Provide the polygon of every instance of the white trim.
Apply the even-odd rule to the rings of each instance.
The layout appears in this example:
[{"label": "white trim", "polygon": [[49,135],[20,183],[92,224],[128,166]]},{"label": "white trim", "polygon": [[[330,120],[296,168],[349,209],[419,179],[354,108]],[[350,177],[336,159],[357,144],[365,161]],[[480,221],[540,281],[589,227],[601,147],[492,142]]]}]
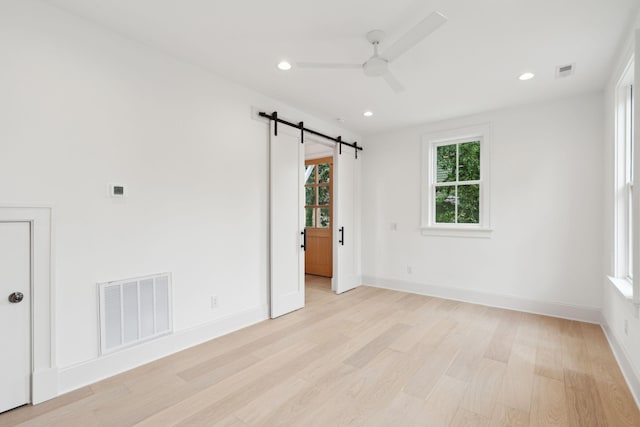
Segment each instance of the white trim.
[{"label": "white trim", "polygon": [[633,286],[631,282],[627,279],[623,279],[610,276],[607,276],[612,285],[616,288],[621,295],[630,302],[632,302],[633,296]]},{"label": "white trim", "polygon": [[[492,127],[490,123],[485,123],[430,133],[422,135],[422,163],[421,167],[422,173],[421,198],[421,230],[423,236],[479,237],[491,237],[490,208],[491,204],[490,159],[490,149],[492,137]],[[479,139],[481,146],[480,174],[480,224],[441,224],[435,223],[435,209],[433,201],[433,191],[435,184],[435,171],[433,167],[435,163],[435,149],[439,146],[466,142]]]},{"label": "white trim", "polygon": [[633,288],[633,283],[627,279],[623,279],[610,276],[607,276],[608,280],[616,290],[624,299],[629,305],[636,319],[640,317],[640,304],[636,302],[633,297],[634,293]]},{"label": "white trim", "polygon": [[32,402],[34,405],[48,400],[58,396],[58,373],[59,375],[58,368],[54,367],[34,371],[32,377]]},{"label": "white trim", "polygon": [[12,221],[21,222],[26,221],[31,223],[32,243],[32,300],[31,317],[32,339],[32,403],[36,404],[56,396],[58,389],[55,360],[55,336],[54,331],[55,307],[54,302],[55,294],[53,280],[53,245],[52,241],[53,219],[51,206],[41,205],[23,206],[2,204],[0,208],[0,221]]},{"label": "white trim", "polygon": [[364,276],[362,284],[370,286],[412,293],[477,304],[550,316],[599,324],[603,322],[600,308],[574,305],[564,303],[540,301],[511,295],[499,294],[453,287],[438,286],[392,279]]},{"label": "white trim", "polygon": [[466,224],[461,224],[457,227],[440,226],[436,225],[426,228],[421,228],[421,234],[425,236],[456,237],[486,238],[490,238],[493,229],[474,226]]},{"label": "white trim", "polygon": [[[629,252],[633,253],[636,229],[632,239],[629,235],[629,228],[632,223],[629,214],[636,210],[634,206],[629,205],[629,162],[635,159],[629,159],[630,149],[627,131],[629,121],[630,103],[630,97],[629,86],[633,83],[634,61],[633,56],[631,56],[615,86],[614,113],[614,178],[613,182],[614,206],[614,268],[613,275],[618,278],[624,278],[629,277],[630,271],[634,265],[629,265]],[[637,191],[631,187],[631,197],[635,198]]]},{"label": "white trim", "polygon": [[268,319],[268,305],[260,306],[235,314],[220,318],[214,321],[165,336],[156,340],[144,342],[139,345],[61,369],[59,371],[59,389],[61,394],[89,385],[123,372],[194,346],[252,325]]},{"label": "white trim", "polygon": [[[640,60],[640,30],[636,29],[634,38],[635,50],[631,59],[634,65],[633,78],[633,86],[636,90],[632,97],[633,104],[631,108],[633,115],[630,119],[634,127],[633,138],[631,142],[633,149],[633,154],[632,158],[634,174],[640,173],[640,134],[637,130],[637,126],[640,122],[640,98],[637,94],[637,91],[640,86],[640,71],[635,73],[635,62]],[[640,276],[640,227],[638,226],[640,223],[640,186],[636,185],[632,189],[632,224],[631,228],[632,234],[632,254],[633,272],[636,272],[636,276]],[[633,284],[633,300],[636,305],[640,305],[640,280],[636,280]]]},{"label": "white trim", "polygon": [[633,397],[635,402],[640,410],[640,380],[635,373],[636,371],[630,359],[625,351],[623,346],[616,340],[615,335],[611,330],[605,320],[603,321],[601,326],[603,331],[620,369]]}]

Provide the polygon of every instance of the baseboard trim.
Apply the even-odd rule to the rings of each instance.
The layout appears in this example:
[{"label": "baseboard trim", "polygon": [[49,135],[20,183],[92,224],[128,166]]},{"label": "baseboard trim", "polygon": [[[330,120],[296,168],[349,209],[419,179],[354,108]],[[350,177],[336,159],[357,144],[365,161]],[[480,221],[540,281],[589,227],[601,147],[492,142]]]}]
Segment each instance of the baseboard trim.
[{"label": "baseboard trim", "polygon": [[260,306],[189,329],[176,332],[170,335],[120,351],[64,368],[59,370],[58,383],[58,395],[86,386],[177,352],[268,319],[268,306]]},{"label": "baseboard trim", "polygon": [[602,324],[601,308],[571,305],[562,303],[537,301],[509,295],[496,294],[473,290],[424,284],[420,283],[374,277],[370,276],[363,276],[362,284],[369,286],[418,294],[471,303],[514,310],[591,323]]},{"label": "baseboard trim", "polygon": [[58,396],[58,381],[59,373],[58,369],[52,368],[47,369],[39,370],[34,371],[32,375],[32,396],[31,403],[35,405]]},{"label": "baseboard trim", "polygon": [[605,320],[601,326],[608,341],[610,347],[619,366],[627,384],[635,401],[636,405],[640,408],[640,378],[635,373],[634,367],[627,355],[624,349],[617,340]]}]

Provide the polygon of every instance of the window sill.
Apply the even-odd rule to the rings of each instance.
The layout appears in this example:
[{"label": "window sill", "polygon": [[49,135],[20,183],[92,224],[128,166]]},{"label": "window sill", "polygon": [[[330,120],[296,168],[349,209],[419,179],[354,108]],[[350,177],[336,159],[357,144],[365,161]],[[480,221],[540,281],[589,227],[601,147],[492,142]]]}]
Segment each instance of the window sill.
[{"label": "window sill", "polygon": [[632,308],[633,313],[636,318],[640,318],[640,303],[633,301],[633,287],[632,282],[627,279],[616,278],[616,277],[607,276],[607,277],[611,283],[616,289],[625,299],[629,303]]},{"label": "window sill", "polygon": [[437,226],[421,227],[421,234],[424,236],[458,237],[479,238],[490,238],[493,230],[490,228],[468,227],[457,227]]},{"label": "window sill", "polygon": [[609,280],[620,293],[624,297],[632,303],[633,297],[633,286],[631,282],[627,279],[623,279],[609,276],[607,276]]}]

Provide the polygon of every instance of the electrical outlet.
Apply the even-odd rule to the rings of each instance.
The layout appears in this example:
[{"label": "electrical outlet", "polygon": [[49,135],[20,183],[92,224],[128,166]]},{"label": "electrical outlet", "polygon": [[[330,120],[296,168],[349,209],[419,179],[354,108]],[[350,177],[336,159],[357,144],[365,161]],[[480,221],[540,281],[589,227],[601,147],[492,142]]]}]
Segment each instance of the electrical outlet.
[{"label": "electrical outlet", "polygon": [[212,295],[214,296],[211,296],[211,309],[214,309],[218,307],[218,300],[216,295]]},{"label": "electrical outlet", "polygon": [[625,335],[628,335],[628,321],[626,318],[624,321],[624,331]]},{"label": "electrical outlet", "polygon": [[412,274],[412,268],[411,266],[407,266],[407,272],[408,274]]}]

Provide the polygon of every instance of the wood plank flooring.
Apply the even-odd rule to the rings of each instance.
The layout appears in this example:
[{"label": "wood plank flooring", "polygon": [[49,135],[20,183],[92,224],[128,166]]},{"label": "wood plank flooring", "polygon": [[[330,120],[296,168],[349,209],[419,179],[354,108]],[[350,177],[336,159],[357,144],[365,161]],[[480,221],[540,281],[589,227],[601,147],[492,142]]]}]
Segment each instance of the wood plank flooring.
[{"label": "wood plank flooring", "polygon": [[589,324],[362,286],[339,296],[331,292],[328,279],[307,276],[307,308],[274,320],[266,321],[35,406],[25,406],[0,415],[0,426],[344,426],[640,426],[640,415],[599,325]]}]

